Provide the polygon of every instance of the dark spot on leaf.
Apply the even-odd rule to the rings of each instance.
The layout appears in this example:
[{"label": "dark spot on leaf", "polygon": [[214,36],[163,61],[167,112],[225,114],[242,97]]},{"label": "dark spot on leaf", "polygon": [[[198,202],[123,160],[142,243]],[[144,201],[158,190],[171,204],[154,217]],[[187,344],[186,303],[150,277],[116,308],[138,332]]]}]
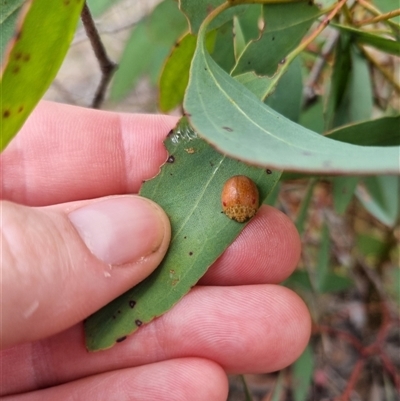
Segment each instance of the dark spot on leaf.
[{"label": "dark spot on leaf", "polygon": [[252,63],[249,61],[246,63],[249,65]]},{"label": "dark spot on leaf", "polygon": [[209,162],[211,167],[215,166],[214,165],[214,163],[210,161],[211,162]]},{"label": "dark spot on leaf", "polygon": [[70,4],[70,0],[65,0],[63,1],[64,5],[68,6]]},{"label": "dark spot on leaf", "polygon": [[114,319],[116,319],[116,316],[114,315],[111,317]]},{"label": "dark spot on leaf", "polygon": [[273,36],[272,39],[273,42],[275,40],[275,36]]},{"label": "dark spot on leaf", "polygon": [[204,67],[204,70],[207,71],[207,69],[208,68]]},{"label": "dark spot on leaf", "polygon": [[303,151],[302,154],[306,156],[310,156],[311,154],[311,152],[305,151]]},{"label": "dark spot on leaf", "polygon": [[192,250],[191,252],[190,250],[189,255],[192,256],[193,254]]},{"label": "dark spot on leaf", "polygon": [[232,128],[225,126],[222,127],[222,128],[227,131],[230,132],[234,131],[233,130]]},{"label": "dark spot on leaf", "polygon": [[142,324],[142,321],[138,319],[136,321],[135,319],[135,323],[139,328]]},{"label": "dark spot on leaf", "polygon": [[272,174],[272,171],[269,169],[266,170],[267,174]]},{"label": "dark spot on leaf", "polygon": [[122,341],[126,340],[127,336],[124,336],[119,338],[115,341],[118,343],[122,342]]},{"label": "dark spot on leaf", "polygon": [[174,163],[175,159],[176,158],[172,155],[168,157],[167,162],[168,163]]},{"label": "dark spot on leaf", "polygon": [[9,110],[4,110],[3,113],[3,117],[5,118],[9,117],[11,113],[10,112]]},{"label": "dark spot on leaf", "polygon": [[22,29],[21,31],[17,31],[15,34],[15,39],[16,41],[20,40],[20,39],[22,35]]},{"label": "dark spot on leaf", "polygon": [[20,113],[24,110],[24,106],[20,106],[18,109],[18,113]]},{"label": "dark spot on leaf", "polygon": [[183,237],[183,239],[186,239],[188,237]]},{"label": "dark spot on leaf", "polygon": [[210,13],[214,10],[214,8],[212,5],[208,5],[206,9],[208,15]]},{"label": "dark spot on leaf", "polygon": [[134,308],[136,304],[136,302],[132,300],[129,301],[129,306],[132,308]]},{"label": "dark spot on leaf", "polygon": [[122,312],[119,310],[116,312],[119,314]]},{"label": "dark spot on leaf", "polygon": [[286,60],[286,58],[284,58],[278,63],[281,64],[285,64]]},{"label": "dark spot on leaf", "polygon": [[178,43],[177,41],[175,44],[175,47],[179,47],[180,45],[179,41]]},{"label": "dark spot on leaf", "polygon": [[18,52],[15,54],[15,59],[18,60],[20,60],[22,56],[22,53]]},{"label": "dark spot on leaf", "polygon": [[30,54],[25,54],[23,57],[23,61],[28,62],[30,59]]},{"label": "dark spot on leaf", "polygon": [[313,0],[310,0],[308,3],[309,6],[313,6]]},{"label": "dark spot on leaf", "polygon": [[12,69],[12,73],[16,74],[20,71],[20,67],[17,65],[13,67],[15,68]]},{"label": "dark spot on leaf", "polygon": [[170,172],[170,176],[173,176],[172,172],[171,174]]}]

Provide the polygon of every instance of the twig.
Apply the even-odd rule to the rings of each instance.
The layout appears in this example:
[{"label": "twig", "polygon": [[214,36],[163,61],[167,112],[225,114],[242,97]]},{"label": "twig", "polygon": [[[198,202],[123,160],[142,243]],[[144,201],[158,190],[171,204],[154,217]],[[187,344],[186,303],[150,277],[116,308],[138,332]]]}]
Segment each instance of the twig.
[{"label": "twig", "polygon": [[358,45],[359,48],[363,54],[374,66],[384,77],[393,87],[397,93],[400,93],[400,83],[398,83],[389,71],[385,68],[361,45]]},{"label": "twig", "polygon": [[330,35],[322,48],[321,52],[314,64],[311,70],[308,78],[303,90],[304,100],[304,106],[306,106],[313,102],[316,97],[314,87],[319,78],[328,56],[332,51],[339,37],[339,32],[335,30]]},{"label": "twig", "polygon": [[109,59],[95,25],[89,9],[86,2],[85,3],[81,14],[81,18],[87,35],[99,64],[102,75],[100,83],[97,89],[91,106],[94,108],[99,108],[104,98],[107,87],[116,68],[116,64]]},{"label": "twig", "polygon": [[[363,0],[357,0],[359,4],[373,14],[373,15],[378,16],[382,15],[382,12],[367,1]],[[392,29],[393,32],[398,36],[400,33],[400,29],[399,25],[392,21],[388,19],[387,18],[384,22],[389,25]]]},{"label": "twig", "polygon": [[358,26],[376,23],[381,21],[385,21],[396,16],[400,15],[400,9],[396,9],[398,10],[393,10],[387,13],[383,14],[370,18],[354,23]]},{"label": "twig", "polygon": [[341,401],[348,401],[350,398],[352,390],[353,391],[363,367],[364,367],[364,363],[365,363],[363,359],[359,359],[353,369],[352,373],[348,381],[346,388],[343,393],[341,397],[338,399]]}]

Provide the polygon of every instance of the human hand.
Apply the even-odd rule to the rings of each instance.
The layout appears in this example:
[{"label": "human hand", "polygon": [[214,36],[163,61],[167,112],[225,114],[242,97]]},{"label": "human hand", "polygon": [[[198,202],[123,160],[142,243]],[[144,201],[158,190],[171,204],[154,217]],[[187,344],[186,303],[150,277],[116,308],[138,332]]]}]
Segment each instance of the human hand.
[{"label": "human hand", "polygon": [[106,351],[90,353],[85,350],[82,320],[151,273],[161,261],[169,243],[169,223],[163,212],[151,202],[130,194],[138,192],[142,180],[156,175],[167,154],[161,141],[177,121],[174,117],[110,113],[45,102],[41,102],[19,134],[2,154],[2,226],[1,234],[2,258],[1,286],[2,290],[1,354],[2,374],[0,389],[4,400],[28,401],[67,400],[225,400],[228,392],[226,373],[259,373],[278,370],[293,362],[301,353],[308,340],[310,332],[310,317],[304,304],[293,292],[276,284],[288,277],[298,261],[300,244],[296,229],[285,215],[271,207],[263,206],[237,239],[214,264],[196,286],[171,310],[139,330],[125,341]]}]

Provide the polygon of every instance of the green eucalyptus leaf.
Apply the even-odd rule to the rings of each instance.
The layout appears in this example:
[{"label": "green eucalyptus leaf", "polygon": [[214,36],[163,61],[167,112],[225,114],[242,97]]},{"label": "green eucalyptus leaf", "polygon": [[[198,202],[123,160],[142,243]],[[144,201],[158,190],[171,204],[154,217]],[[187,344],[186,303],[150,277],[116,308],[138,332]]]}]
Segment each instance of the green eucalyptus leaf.
[{"label": "green eucalyptus leaf", "polygon": [[309,396],[311,385],[314,369],[314,360],[312,348],[309,344],[301,355],[296,361],[293,365],[293,382],[292,386],[293,390],[294,401],[305,401],[309,399]]},{"label": "green eucalyptus leaf", "polygon": [[341,31],[351,35],[351,36],[356,42],[372,46],[386,53],[389,53],[395,55],[400,56],[400,42],[395,40],[388,39],[384,37],[366,31],[344,25],[336,24],[331,25]]},{"label": "green eucalyptus leaf", "polygon": [[400,123],[400,115],[398,116],[385,117],[356,124],[352,124],[342,127],[336,129],[325,134],[330,138],[347,143],[365,146],[400,146],[400,137],[399,133]]},{"label": "green eucalyptus leaf", "polygon": [[111,88],[111,98],[114,100],[119,100],[126,96],[136,85],[138,81],[143,75],[148,74],[154,84],[159,76],[165,60],[174,44],[187,28],[187,23],[184,17],[180,12],[174,0],[164,0],[155,8],[151,14],[140,21],[133,29],[122,54],[118,68],[114,76]]},{"label": "green eucalyptus leaf", "polygon": [[100,16],[106,11],[113,6],[114,6],[122,0],[86,0],[92,16],[96,18]]},{"label": "green eucalyptus leaf", "polygon": [[[184,94],[189,80],[189,71],[192,58],[195,50],[197,38],[193,34],[188,33],[175,45],[171,53],[165,63],[159,81],[159,107],[162,112],[167,112],[183,103]],[[214,30],[207,35],[207,48],[211,51],[215,43],[216,31]]]},{"label": "green eucalyptus leaf", "polygon": [[217,28],[217,32],[214,49],[211,53],[212,57],[223,70],[229,73],[233,67],[235,63],[234,47],[233,38],[233,21],[229,21]]},{"label": "green eucalyptus leaf", "polygon": [[[215,9],[219,6],[225,2],[225,0],[179,0],[179,6],[181,10],[186,16],[189,22],[190,28],[191,33],[196,34],[205,18]],[[234,15],[237,15],[241,13],[246,11],[247,7],[246,5],[232,8],[227,12],[215,19],[211,25],[210,24],[210,29],[214,29],[219,27],[228,21],[232,19]]]},{"label": "green eucalyptus leaf", "polygon": [[58,2],[51,0],[32,0],[27,2],[19,20],[15,36],[8,49],[2,71],[0,84],[1,102],[1,127],[0,150],[4,149],[9,142],[21,127],[35,106],[41,98],[53,80],[65,56],[73,37],[83,4],[83,0],[71,1],[67,0]]},{"label": "green eucalyptus leaf", "polygon": [[12,1],[6,0],[0,0],[0,59],[0,67],[3,63],[3,57],[6,47],[8,43],[12,38],[14,34],[16,29],[16,25],[19,13],[23,4],[24,4],[25,0],[16,0]]},{"label": "green eucalyptus leaf", "polygon": [[149,52],[145,58],[144,56],[151,48],[150,53],[152,53],[151,43],[147,35],[146,29],[144,21],[140,21],[133,29],[125,47],[112,81],[110,97],[114,100],[119,100],[128,94],[136,84],[141,76],[144,74],[149,64]]},{"label": "green eucalyptus leaf", "polygon": [[166,62],[161,73],[159,85],[159,107],[162,112],[168,112],[183,102],[184,94],[189,78],[189,71],[190,65],[196,46],[196,37],[192,34],[188,33],[176,44]]},{"label": "green eucalyptus leaf", "polygon": [[307,2],[301,2],[297,3],[277,4],[268,4],[263,7],[265,29],[260,38],[251,41],[242,52],[232,73],[234,76],[249,71],[255,71],[256,74],[272,76],[276,71],[281,61],[297,46],[312,24],[321,13],[318,7]]},{"label": "green eucalyptus leaf", "polygon": [[225,181],[234,175],[245,175],[253,179],[259,190],[261,203],[265,200],[279,179],[281,173],[264,170],[227,157],[217,152],[195,133],[183,118],[177,127],[168,137],[165,143],[170,156],[157,177],[143,184],[140,194],[157,202],[169,216],[172,230],[171,243],[167,254],[158,268],[146,279],[131,290],[127,292],[87,319],[85,325],[87,348],[91,351],[107,348],[120,341],[146,323],[167,311],[184,296],[243,229],[245,225],[229,219],[221,210],[221,192]]},{"label": "green eucalyptus leaf", "polygon": [[357,185],[359,181],[359,177],[350,177],[336,177],[332,179],[333,185],[333,189],[332,194],[333,198],[333,202],[335,210],[338,214],[344,214],[348,206],[353,198]]},{"label": "green eucalyptus leaf", "polygon": [[299,121],[301,107],[303,99],[303,88],[301,68],[301,63],[299,58],[296,58],[290,65],[287,71],[279,81],[274,91],[266,98],[265,103],[279,113],[295,122]]},{"label": "green eucalyptus leaf", "polygon": [[[200,134],[223,153],[244,161],[265,167],[275,166],[273,168],[316,173],[357,174],[398,173],[398,147],[366,147],[352,145],[329,139],[307,129],[287,119],[263,103],[253,94],[219,67],[213,60],[205,48],[204,39],[208,24],[204,24],[199,32],[197,46],[192,63],[189,82],[184,101],[184,107],[192,125]],[[222,9],[218,9],[207,21],[217,14]]]},{"label": "green eucalyptus leaf", "polygon": [[375,177],[366,177],[363,181],[363,185],[358,186],[356,192],[356,196],[367,210],[376,218],[389,227],[393,227],[398,222],[400,206],[400,177],[396,176],[377,176]]},{"label": "green eucalyptus leaf", "polygon": [[152,44],[165,45],[169,50],[174,43],[188,28],[187,20],[181,13],[175,0],[164,0],[160,2],[146,21],[147,33]]}]

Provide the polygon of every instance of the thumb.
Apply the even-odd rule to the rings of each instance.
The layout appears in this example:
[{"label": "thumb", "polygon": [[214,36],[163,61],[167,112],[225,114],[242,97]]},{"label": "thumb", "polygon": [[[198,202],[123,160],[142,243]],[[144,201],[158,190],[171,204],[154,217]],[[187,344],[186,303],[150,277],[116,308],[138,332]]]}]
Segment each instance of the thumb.
[{"label": "thumb", "polygon": [[36,340],[59,332],[82,320],[95,311],[148,276],[160,263],[167,249],[170,238],[170,225],[167,217],[158,205],[147,199],[136,196],[116,196],[93,200],[76,202],[40,208],[32,208],[7,202],[1,202],[2,223],[0,243],[2,247],[0,284],[2,291],[2,321],[0,327],[1,348],[5,348],[18,343]]}]

